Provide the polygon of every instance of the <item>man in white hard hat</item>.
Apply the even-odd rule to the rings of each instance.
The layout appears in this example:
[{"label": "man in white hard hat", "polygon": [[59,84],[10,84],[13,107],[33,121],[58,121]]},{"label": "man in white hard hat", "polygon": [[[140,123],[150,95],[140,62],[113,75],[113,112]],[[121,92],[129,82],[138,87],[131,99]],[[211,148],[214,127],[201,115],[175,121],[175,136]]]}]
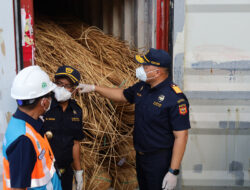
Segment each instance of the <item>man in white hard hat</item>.
[{"label": "man in white hard hat", "polygon": [[39,117],[49,110],[51,102],[51,91],[55,89],[56,85],[51,82],[48,75],[38,66],[30,66],[20,71],[15,78],[11,90],[11,97],[17,100],[18,108],[8,124],[3,143],[3,164],[4,168],[3,173],[3,189],[33,189],[46,190],[48,189],[61,190],[61,183],[54,166],[54,156],[46,137],[42,137],[40,133],[43,122]]}]

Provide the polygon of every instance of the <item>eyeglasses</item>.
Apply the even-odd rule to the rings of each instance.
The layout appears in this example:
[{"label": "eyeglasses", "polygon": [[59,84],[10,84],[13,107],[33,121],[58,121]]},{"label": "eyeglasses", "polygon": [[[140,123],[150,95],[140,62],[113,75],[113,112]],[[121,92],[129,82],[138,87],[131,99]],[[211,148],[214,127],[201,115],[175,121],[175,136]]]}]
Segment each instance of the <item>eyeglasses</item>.
[{"label": "eyeglasses", "polygon": [[55,84],[60,87],[64,87],[65,88],[70,89],[74,88],[74,85],[69,84],[65,84],[59,81],[56,81]]}]

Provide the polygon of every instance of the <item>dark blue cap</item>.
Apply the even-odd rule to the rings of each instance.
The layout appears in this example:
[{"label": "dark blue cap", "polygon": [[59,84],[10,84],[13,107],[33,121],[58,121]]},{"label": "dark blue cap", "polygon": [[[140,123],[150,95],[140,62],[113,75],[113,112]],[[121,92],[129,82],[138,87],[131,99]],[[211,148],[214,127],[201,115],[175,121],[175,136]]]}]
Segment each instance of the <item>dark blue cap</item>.
[{"label": "dark blue cap", "polygon": [[59,67],[55,75],[55,78],[60,77],[66,77],[70,79],[73,83],[74,85],[78,85],[81,77],[80,78],[80,73],[74,68],[70,66],[62,66],[60,67]]},{"label": "dark blue cap", "polygon": [[135,56],[135,60],[139,63],[145,65],[151,65],[161,67],[170,68],[171,64],[171,58],[169,54],[165,51],[160,49],[160,50],[152,48],[150,48],[150,49],[145,55],[141,56],[142,55],[137,55]]}]

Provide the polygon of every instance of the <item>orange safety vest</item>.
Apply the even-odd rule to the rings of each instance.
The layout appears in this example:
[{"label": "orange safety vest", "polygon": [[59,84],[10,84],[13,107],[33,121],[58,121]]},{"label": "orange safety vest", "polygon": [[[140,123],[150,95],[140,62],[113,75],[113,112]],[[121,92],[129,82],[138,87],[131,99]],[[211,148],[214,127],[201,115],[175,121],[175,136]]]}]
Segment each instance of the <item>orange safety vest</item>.
[{"label": "orange safety vest", "polygon": [[[37,159],[33,170],[31,176],[31,188],[40,187],[45,185],[49,183],[55,172],[54,161],[55,161],[54,156],[46,136],[42,137],[31,125],[26,122],[25,125],[26,133],[21,135],[24,135],[30,139],[33,145],[37,155]],[[5,190],[9,190],[11,187],[11,183],[9,165],[8,159],[4,157],[3,160],[4,171],[3,172],[3,189]],[[5,138],[5,144],[7,144],[8,139]],[[7,147],[5,147],[6,151]],[[14,119],[15,121],[15,118],[11,118]]]}]

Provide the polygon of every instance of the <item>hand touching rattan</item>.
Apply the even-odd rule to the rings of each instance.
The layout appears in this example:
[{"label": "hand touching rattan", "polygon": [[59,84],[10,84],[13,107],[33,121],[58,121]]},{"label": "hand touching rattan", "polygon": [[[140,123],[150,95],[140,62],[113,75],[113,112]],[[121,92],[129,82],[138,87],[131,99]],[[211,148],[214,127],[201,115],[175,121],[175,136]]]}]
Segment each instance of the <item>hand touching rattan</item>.
[{"label": "hand touching rattan", "polygon": [[79,84],[77,87],[78,90],[79,88],[79,92],[82,93],[87,93],[95,91],[95,85],[85,84]]}]

